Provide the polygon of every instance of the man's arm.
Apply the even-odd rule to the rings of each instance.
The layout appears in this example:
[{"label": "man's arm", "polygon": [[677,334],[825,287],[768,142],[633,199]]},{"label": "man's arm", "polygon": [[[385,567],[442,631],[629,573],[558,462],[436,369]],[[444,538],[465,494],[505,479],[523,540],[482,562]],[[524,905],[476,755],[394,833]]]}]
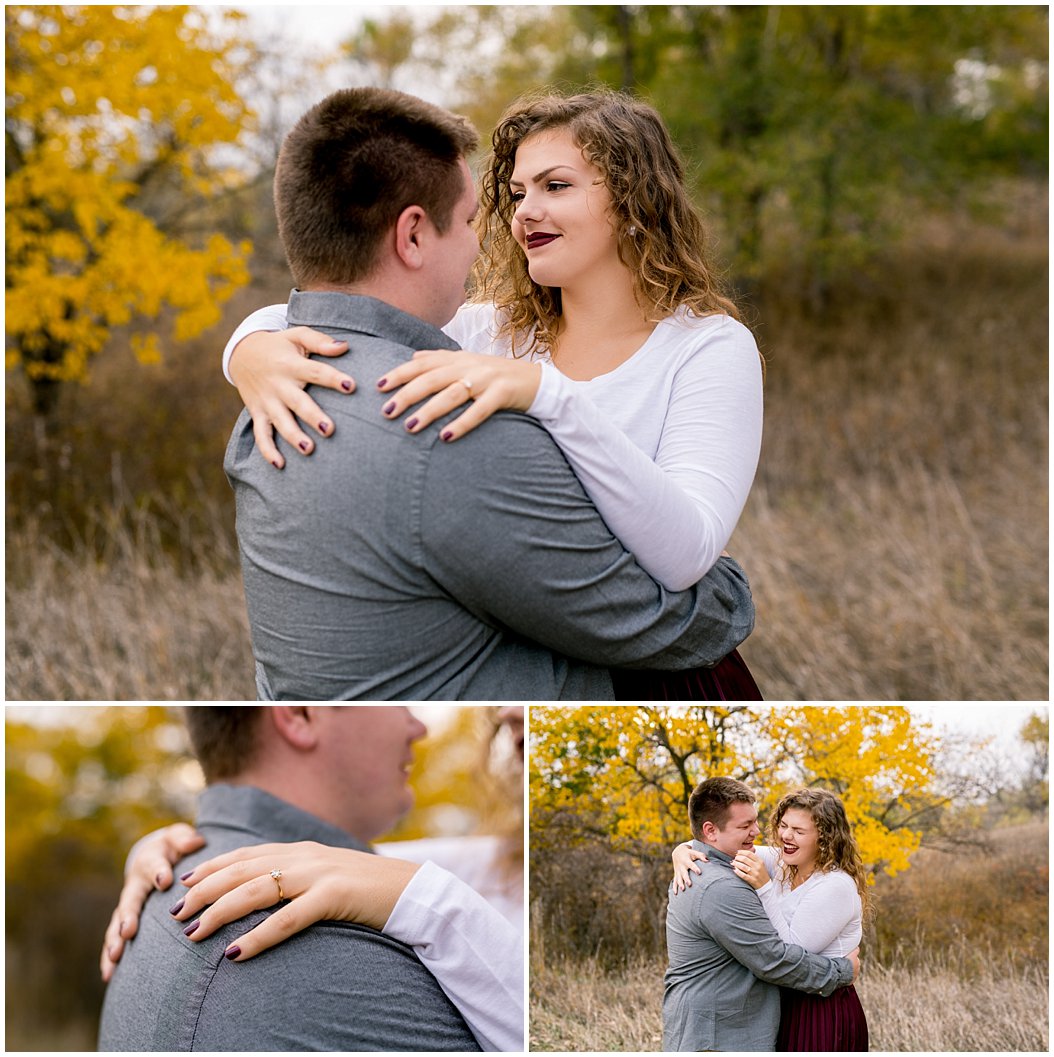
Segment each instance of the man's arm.
[{"label": "man's arm", "polygon": [[596,664],[674,670],[715,663],[743,641],[753,628],[754,608],[746,579],[736,562],[723,557],[699,584],[683,592],[669,592],[649,577],[611,533],[553,441],[536,421],[519,414],[502,412],[452,446],[435,441],[421,493],[420,528],[424,563],[444,589],[483,621],[507,628],[560,653]]},{"label": "man's arm", "polygon": [[757,977],[770,983],[827,996],[840,987],[852,983],[855,973],[853,963],[847,958],[831,958],[810,953],[800,946],[782,942],[754,892],[744,883],[722,884],[719,890],[712,890],[720,899],[695,902],[699,913],[705,915],[705,925],[719,944]]}]

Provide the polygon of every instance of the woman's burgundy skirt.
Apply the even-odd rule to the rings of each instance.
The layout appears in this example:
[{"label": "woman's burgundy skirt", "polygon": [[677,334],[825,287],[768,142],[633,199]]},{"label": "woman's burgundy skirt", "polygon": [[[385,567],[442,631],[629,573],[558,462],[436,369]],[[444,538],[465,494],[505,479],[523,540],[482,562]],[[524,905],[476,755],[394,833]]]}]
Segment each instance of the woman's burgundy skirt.
[{"label": "woman's burgundy skirt", "polygon": [[738,651],[734,651],[712,668],[700,668],[679,672],[669,672],[653,670],[611,670],[616,700],[705,701],[711,700],[742,701],[764,700],[756,683]]},{"label": "woman's burgundy skirt", "polygon": [[781,1019],[776,1048],[777,1052],[862,1052],[868,1050],[868,1030],[863,1010],[855,989],[852,985],[837,989],[829,998],[781,987]]}]

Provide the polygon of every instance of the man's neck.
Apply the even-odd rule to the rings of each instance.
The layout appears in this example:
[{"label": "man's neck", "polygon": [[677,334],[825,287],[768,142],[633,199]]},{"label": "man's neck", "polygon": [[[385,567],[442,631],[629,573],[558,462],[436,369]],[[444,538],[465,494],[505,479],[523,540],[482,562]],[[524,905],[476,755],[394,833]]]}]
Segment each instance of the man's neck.
[{"label": "man's neck", "polygon": [[224,783],[235,786],[250,786],[261,790],[347,833],[362,843],[368,844],[380,834],[373,831],[363,833],[364,827],[345,817],[321,794],[316,785],[287,768],[280,776],[265,768],[255,768],[243,772],[237,776],[223,779]]},{"label": "man's neck", "polygon": [[405,313],[439,328],[445,325],[450,319],[440,321],[430,318],[430,306],[428,300],[419,296],[413,283],[402,277],[392,277],[383,271],[357,283],[343,284],[319,282],[297,288],[304,293],[337,293],[346,295],[371,297]]}]

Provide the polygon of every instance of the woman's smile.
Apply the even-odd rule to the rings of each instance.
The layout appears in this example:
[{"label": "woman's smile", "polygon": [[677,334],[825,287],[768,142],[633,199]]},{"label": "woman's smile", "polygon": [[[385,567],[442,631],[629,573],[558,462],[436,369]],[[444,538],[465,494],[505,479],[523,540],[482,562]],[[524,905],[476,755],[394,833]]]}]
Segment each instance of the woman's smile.
[{"label": "woman's smile", "polygon": [[561,236],[547,232],[534,232],[526,235],[526,245],[528,250],[536,249],[548,244]]}]

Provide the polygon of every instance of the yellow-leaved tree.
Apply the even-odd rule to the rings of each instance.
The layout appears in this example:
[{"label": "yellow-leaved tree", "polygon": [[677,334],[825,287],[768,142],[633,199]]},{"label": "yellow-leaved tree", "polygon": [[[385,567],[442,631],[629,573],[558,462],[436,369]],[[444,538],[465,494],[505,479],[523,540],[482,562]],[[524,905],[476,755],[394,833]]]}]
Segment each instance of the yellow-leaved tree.
[{"label": "yellow-leaved tree", "polygon": [[234,39],[235,14],[208,14],[192,7],[40,6],[5,8],[6,76],[6,368],[23,370],[31,385],[35,411],[49,412],[61,382],[85,380],[91,358],[103,349],[113,328],[135,323],[132,346],[141,362],[155,361],[160,356],[157,326],[166,308],[173,311],[173,337],[181,341],[220,321],[219,305],[248,280],[245,259],[251,248],[207,229],[190,237],[187,214],[241,178],[218,161],[217,148],[235,143],[253,116],[233,85],[247,52]]},{"label": "yellow-leaved tree", "polygon": [[690,838],[686,804],[692,788],[705,777],[723,774],[747,782],[758,794],[763,825],[780,795],[802,785],[822,785],[841,796],[867,867],[893,874],[906,868],[920,838],[919,818],[939,804],[933,758],[938,746],[929,728],[902,707],[822,707],[759,708],[751,706],[750,705],[533,707],[530,720],[531,742],[530,790],[532,851],[594,839],[639,859],[667,860],[674,844]]}]

